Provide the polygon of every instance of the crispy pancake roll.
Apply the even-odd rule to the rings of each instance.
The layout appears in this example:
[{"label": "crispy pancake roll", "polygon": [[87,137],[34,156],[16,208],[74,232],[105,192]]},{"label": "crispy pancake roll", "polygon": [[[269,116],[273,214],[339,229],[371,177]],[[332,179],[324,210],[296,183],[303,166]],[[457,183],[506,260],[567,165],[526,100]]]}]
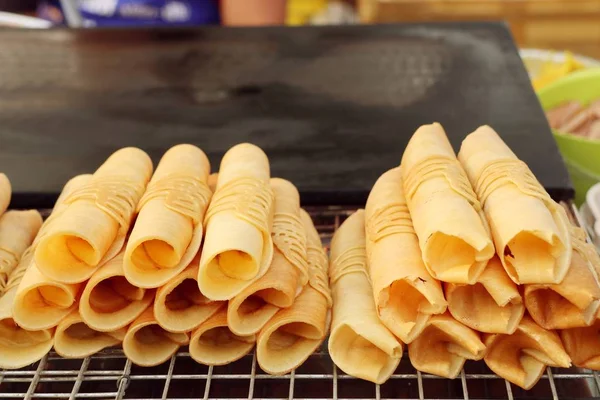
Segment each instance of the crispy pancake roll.
[{"label": "crispy pancake roll", "polygon": [[499,259],[495,256],[489,262],[484,271],[479,277],[476,283],[472,285],[456,284],[445,284],[445,292],[448,303],[448,308],[453,317],[464,325],[481,332],[512,334],[516,329],[524,314],[525,306],[516,284],[511,280],[505,271]]},{"label": "crispy pancake roll", "polygon": [[208,176],[210,172],[210,163],[203,151],[192,145],[184,144],[170,148],[162,158],[138,206],[139,213],[126,247],[124,269],[128,281],[141,288],[155,288],[161,286],[184,270],[198,252],[202,241],[204,216],[212,194],[207,184]]},{"label": "crispy pancake roll", "polygon": [[271,184],[275,197],[275,201],[272,236],[275,247],[273,259],[270,267],[266,274],[246,288],[228,302],[228,324],[233,333],[240,335],[250,335],[258,333],[280,308],[286,308],[292,306],[294,300],[308,281],[308,271],[306,237],[305,229],[300,218],[300,199],[298,191],[293,184],[282,179],[272,178]]},{"label": "crispy pancake roll", "polygon": [[241,358],[253,349],[256,339],[256,335],[236,335],[227,327],[227,309],[224,305],[220,310],[207,320],[200,325],[196,330],[192,332],[189,347],[190,356],[197,362],[208,365],[226,365]]},{"label": "crispy pancake roll", "polygon": [[281,375],[288,373],[302,364],[322,343],[328,332],[330,320],[330,311],[332,303],[327,273],[328,267],[328,259],[318,234],[309,215],[302,209],[300,213],[306,235],[309,272],[309,281],[307,285],[296,299],[291,307],[280,310],[264,327],[258,335],[257,344],[257,360],[262,369],[270,374]]},{"label": "crispy pancake roll", "polygon": [[127,329],[123,328],[110,332],[100,332],[90,327],[84,322],[79,314],[78,310],[75,310],[59,323],[56,329],[54,341],[54,350],[61,356],[67,358],[84,358],[92,355],[105,348],[119,345],[123,340]]},{"label": "crispy pancake roll", "polygon": [[55,281],[42,274],[35,263],[33,256],[36,246],[47,233],[51,226],[68,207],[64,200],[72,193],[88,184],[92,175],[80,175],[71,179],[65,186],[57,202],[51,215],[47,218],[30,248],[27,251],[32,253],[27,264],[24,268],[24,274],[19,281],[12,306],[13,317],[16,323],[23,328],[32,331],[47,329],[54,327],[73,310],[77,308],[77,297],[81,290],[82,284],[67,284]]},{"label": "crispy pancake roll", "polygon": [[152,162],[146,153],[136,148],[124,148],[113,153],[96,171],[88,184],[69,195],[65,200],[67,207],[49,228],[47,233],[40,241],[35,251],[34,259],[41,272],[53,280],[71,284],[85,282],[103,264],[118,254],[123,246],[138,203],[152,174]]},{"label": "crispy pancake roll", "polygon": [[445,313],[447,306],[440,283],[429,274],[423,262],[418,240],[414,230],[404,195],[400,167],[385,172],[377,181],[368,198],[365,211],[366,225],[366,243],[369,272],[372,283],[375,302],[380,319],[403,343],[410,343],[422,332],[431,315]]},{"label": "crispy pancake roll", "polygon": [[481,360],[485,353],[486,347],[481,340],[478,333],[455,320],[450,314],[432,316],[420,336],[408,345],[409,358],[413,366],[420,371],[452,379],[459,374],[466,360]]},{"label": "crispy pancake roll", "polygon": [[111,333],[126,327],[144,312],[152,302],[154,298],[154,290],[140,288],[133,285],[126,279],[124,271],[124,249],[117,256],[106,263],[97,270],[86,284],[79,301],[79,315],[85,324],[95,331]]},{"label": "crispy pancake roll", "polygon": [[584,231],[571,225],[571,242],[573,247],[570,267],[562,282],[558,284],[534,284],[526,285],[524,294],[527,310],[536,323],[546,329],[563,329],[583,327],[591,325],[596,319],[600,306],[600,284],[597,273],[600,268],[600,257],[592,244],[586,242],[586,237]]},{"label": "crispy pancake roll", "polygon": [[478,277],[483,271],[488,261],[494,254],[494,247],[484,213],[464,171],[457,159],[443,128],[439,123],[422,126],[415,132],[408,144],[403,156],[401,168],[402,172],[404,191],[416,233],[418,237],[425,265],[433,277],[441,281],[455,283],[475,283]]},{"label": "crispy pancake roll", "polygon": [[516,331],[512,335],[498,334],[486,334],[484,340],[487,347],[487,353],[484,359],[489,368],[499,376],[526,390],[532,388],[539,380],[547,366],[568,368],[571,364],[571,360],[563,347],[557,332],[545,330],[534,322],[527,314],[523,318]]},{"label": "crispy pancake roll", "polygon": [[552,200],[524,162],[520,161],[490,126],[482,126],[468,136],[463,142],[458,156],[480,200],[490,225],[497,253],[506,271],[513,281],[518,284],[549,284],[562,282],[571,263],[571,246],[569,232],[569,222],[565,210]]},{"label": "crispy pancake roll", "polygon": [[566,351],[572,360],[573,364],[578,367],[596,370],[600,370],[600,320],[596,319],[592,325],[587,327],[567,329],[560,331],[560,336]]},{"label": "crispy pancake roll", "polygon": [[180,333],[192,331],[218,311],[218,309],[225,303],[222,301],[212,301],[202,294],[198,286],[197,280],[198,272],[198,257],[179,274],[171,279],[164,285],[157,290],[154,305],[154,314],[157,321],[161,327],[170,332]]},{"label": "crispy pancake roll", "polygon": [[230,149],[225,155],[221,163],[216,190],[212,199],[204,221],[206,233],[200,262],[198,281],[202,293],[213,300],[228,300],[240,293],[267,272],[273,258],[273,241],[271,237],[271,229],[273,217],[273,195],[269,181],[270,177],[269,159],[261,149],[251,144],[240,144]]},{"label": "crispy pancake roll", "polygon": [[6,175],[0,172],[0,215],[2,215],[7,209],[11,199],[11,191],[12,191],[10,182]]},{"label": "crispy pancake roll", "polygon": [[172,333],[165,330],[159,326],[153,314],[153,308],[149,307],[129,326],[123,340],[123,349],[126,356],[135,364],[141,366],[154,366],[159,365],[168,360],[180,347],[188,344],[189,338],[187,333]]},{"label": "crispy pancake roll", "polygon": [[347,374],[379,384],[384,383],[396,369],[402,356],[403,346],[379,319],[374,301],[372,288],[368,277],[365,242],[365,214],[363,209],[353,214],[342,224],[333,237],[331,248],[331,259],[329,272],[333,301],[331,332],[328,345],[330,355],[335,364]]}]

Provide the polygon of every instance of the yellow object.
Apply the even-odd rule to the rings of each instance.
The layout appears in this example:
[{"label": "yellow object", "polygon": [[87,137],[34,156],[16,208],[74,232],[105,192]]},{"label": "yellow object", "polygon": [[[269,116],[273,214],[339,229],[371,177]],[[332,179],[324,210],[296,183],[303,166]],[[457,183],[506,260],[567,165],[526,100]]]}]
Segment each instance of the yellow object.
[{"label": "yellow object", "polygon": [[328,5],[328,0],[288,0],[286,22],[287,25],[296,26],[307,24],[311,18],[323,10]]},{"label": "yellow object", "polygon": [[552,61],[548,61],[542,65],[539,72],[532,82],[533,86],[536,91],[561,78],[575,71],[586,68],[583,64],[577,61],[571,52],[565,52],[565,61],[561,63],[557,63]]}]

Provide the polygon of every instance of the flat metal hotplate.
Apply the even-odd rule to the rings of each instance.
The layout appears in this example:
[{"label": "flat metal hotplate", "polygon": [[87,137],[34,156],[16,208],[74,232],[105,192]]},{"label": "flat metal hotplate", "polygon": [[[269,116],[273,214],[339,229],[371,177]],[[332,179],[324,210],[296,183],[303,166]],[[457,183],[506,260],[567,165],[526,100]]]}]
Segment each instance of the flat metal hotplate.
[{"label": "flat metal hotplate", "polygon": [[156,162],[167,148],[178,143],[195,143],[208,154],[215,171],[224,152],[234,144],[247,141],[261,146],[271,159],[272,175],[290,179],[299,187],[304,204],[363,204],[378,175],[397,165],[409,138],[419,125],[439,120],[444,125],[456,150],[467,133],[486,123],[492,125],[531,169],[555,199],[567,199],[573,197],[572,185],[507,27],[500,23],[452,23],[372,26],[238,29],[212,27],[168,30],[56,30],[46,31],[0,30],[0,170],[8,174],[14,185],[13,207],[50,207],[66,180],[77,174],[91,172],[112,152],[124,146],[137,146],[147,151]]}]

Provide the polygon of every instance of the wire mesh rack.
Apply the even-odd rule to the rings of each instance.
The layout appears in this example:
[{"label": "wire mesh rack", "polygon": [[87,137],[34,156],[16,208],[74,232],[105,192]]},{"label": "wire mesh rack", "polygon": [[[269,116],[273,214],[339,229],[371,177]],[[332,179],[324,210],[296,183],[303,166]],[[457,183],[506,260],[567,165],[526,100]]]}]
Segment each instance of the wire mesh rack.
[{"label": "wire mesh rack", "polygon": [[[581,399],[600,398],[600,376],[597,372],[578,368],[547,368],[539,383],[529,391],[524,391],[492,373],[483,362],[468,362],[458,378],[450,380],[417,371],[412,367],[406,354],[389,381],[382,385],[377,385],[346,375],[333,364],[324,345],[301,366],[290,374],[283,376],[270,376],[258,367],[255,355],[251,354],[232,364],[216,367],[200,365],[191,359],[186,349],[182,349],[167,362],[157,367],[146,368],[134,366],[119,349],[108,349],[82,360],[64,359],[52,352],[37,363],[21,370],[9,371],[0,370],[0,399],[135,399],[139,400],[154,399],[331,399],[335,400],[352,399],[487,399]],[[329,243],[330,238],[340,224],[354,210],[338,207],[309,209],[325,243]],[[566,205],[574,222],[581,222],[573,205]]]}]

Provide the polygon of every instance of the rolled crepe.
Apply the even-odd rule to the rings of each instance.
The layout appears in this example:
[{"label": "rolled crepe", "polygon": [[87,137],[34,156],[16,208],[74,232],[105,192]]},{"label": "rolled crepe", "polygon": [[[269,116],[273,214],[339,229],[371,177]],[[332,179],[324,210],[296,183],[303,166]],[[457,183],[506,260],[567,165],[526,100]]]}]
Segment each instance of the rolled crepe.
[{"label": "rolled crepe", "polygon": [[487,347],[487,352],[484,359],[489,368],[499,376],[526,390],[532,388],[539,380],[547,366],[561,367],[566,368],[571,365],[571,361],[563,346],[557,333],[543,329],[533,321],[527,314],[522,320],[515,332],[511,335],[497,334],[486,334],[484,340]]},{"label": "rolled crepe", "polygon": [[61,356],[65,358],[84,358],[92,355],[105,348],[115,346],[119,344],[123,341],[127,328],[122,328],[112,332],[100,332],[88,326],[83,320],[79,314],[78,310],[74,310],[67,317],[60,322],[56,329],[54,341],[54,350]]},{"label": "rolled crepe", "polygon": [[418,237],[425,265],[433,277],[445,282],[474,284],[494,253],[494,248],[485,216],[464,171],[460,165],[441,125],[435,124],[420,126],[409,142],[404,153],[401,166],[404,191],[416,233]]},{"label": "rolled crepe", "polygon": [[572,360],[573,364],[578,367],[596,370],[600,370],[600,340],[598,340],[598,334],[600,330],[600,320],[596,320],[591,326],[580,328],[566,329],[559,332],[566,351]]},{"label": "rolled crepe", "polygon": [[214,314],[225,303],[220,301],[213,301],[205,297],[200,291],[197,283],[198,269],[197,258],[183,271],[170,280],[163,286],[157,290],[156,297],[154,303],[154,314],[157,321],[161,327],[168,331],[179,333],[192,331]]},{"label": "rolled crepe", "polygon": [[40,241],[35,251],[34,259],[41,272],[55,281],[72,284],[84,282],[103,264],[118,254],[125,242],[125,238],[136,209],[137,204],[152,173],[152,163],[147,154],[136,148],[124,148],[113,153],[93,175],[88,185],[82,187],[65,199],[67,207],[48,229],[47,233]]},{"label": "rolled crepe", "polygon": [[386,172],[377,180],[368,198],[365,211],[366,225],[366,244],[369,272],[373,288],[373,293],[378,314],[382,322],[404,343],[410,343],[422,332],[431,315],[445,313],[447,305],[440,283],[429,274],[422,260],[422,255],[406,203],[402,183],[400,168],[395,168]]},{"label": "rolled crepe", "polygon": [[452,379],[459,374],[466,360],[481,360],[485,353],[486,347],[480,338],[477,332],[463,325],[447,314],[432,316],[420,336],[408,345],[408,352],[411,363],[417,370]]},{"label": "rolled crepe", "polygon": [[0,215],[2,215],[7,209],[11,199],[11,185],[9,180],[5,174],[0,173]]},{"label": "rolled crepe", "polygon": [[131,284],[125,277],[123,263],[125,251],[121,251],[117,256],[106,263],[97,270],[86,284],[79,301],[79,315],[84,323],[94,331],[111,333],[126,327],[144,312],[153,301],[155,290],[139,288]]},{"label": "rolled crepe", "polygon": [[529,313],[536,323],[546,329],[563,329],[583,327],[591,325],[596,318],[600,307],[600,284],[597,273],[600,268],[600,257],[592,244],[586,242],[585,231],[570,225],[572,249],[571,265],[563,281],[558,284],[534,284],[526,285],[524,290],[525,304]]},{"label": "rolled crepe", "polygon": [[265,274],[273,258],[273,242],[271,236],[271,230],[273,215],[273,195],[269,182],[270,172],[268,158],[260,148],[250,144],[240,144],[230,149],[225,155],[221,163],[216,190],[205,218],[205,241],[199,265],[198,283],[202,293],[212,300],[229,300]]},{"label": "rolled crepe", "polygon": [[203,237],[203,219],[212,193],[208,187],[207,182],[210,171],[210,163],[204,152],[195,146],[186,144],[173,147],[163,156],[138,206],[139,213],[126,247],[124,267],[125,275],[132,284],[142,288],[155,288],[161,286],[186,268],[198,252]]},{"label": "rolled crepe", "polygon": [[32,243],[42,224],[42,218],[38,211],[33,210],[27,211],[8,211],[0,217],[0,296],[7,287],[7,282],[10,275],[17,266],[22,255]]},{"label": "rolled crepe", "polygon": [[484,272],[480,275],[476,283],[472,285],[454,284],[445,284],[445,291],[449,311],[456,320],[469,327],[480,332],[512,334],[517,328],[524,314],[525,306],[516,284],[508,276],[499,259],[495,256],[489,262]]},{"label": "rolled crepe", "polygon": [[340,227],[334,235],[331,246],[331,261],[329,271],[333,302],[331,335],[328,344],[329,353],[335,364],[347,374],[379,384],[384,383],[396,369],[402,356],[403,346],[379,319],[373,298],[372,290],[366,267],[365,231],[364,210],[359,210],[350,216]]},{"label": "rolled crepe", "polygon": [[161,364],[169,359],[172,355],[176,353],[180,346],[188,344],[189,338],[187,333],[172,333],[165,330],[159,326],[153,314],[153,308],[149,307],[129,327],[123,341],[123,349],[126,356],[135,364],[141,366],[155,366]]},{"label": "rolled crepe", "polygon": [[274,215],[272,230],[275,247],[272,263],[266,274],[254,282],[229,301],[228,308],[228,325],[232,332],[239,335],[250,335],[258,333],[280,308],[289,308],[308,280],[308,270],[305,229],[300,218],[300,198],[297,189],[289,182],[282,179],[272,178],[271,184],[275,197]]},{"label": "rolled crepe", "polygon": [[256,339],[256,335],[237,335],[230,331],[227,325],[227,311],[226,307],[222,307],[219,311],[199,326],[196,330],[192,332],[189,347],[190,356],[197,362],[208,365],[226,365],[241,358],[250,352],[254,346]]},{"label": "rolled crepe", "polygon": [[92,175],[80,175],[71,179],[65,186],[57,202],[51,215],[47,218],[30,248],[26,251],[32,254],[28,259],[28,265],[23,267],[24,276],[20,280],[12,304],[12,314],[15,321],[21,327],[30,331],[35,331],[47,329],[57,326],[59,322],[77,307],[77,297],[80,292],[81,284],[66,284],[52,280],[40,272],[34,260],[33,255],[38,243],[48,232],[50,227],[69,206],[64,201],[70,194],[89,183]]},{"label": "rolled crepe", "polygon": [[257,344],[257,360],[262,369],[272,375],[283,375],[298,367],[320,346],[327,334],[329,327],[332,302],[327,274],[328,264],[327,256],[317,232],[308,213],[301,209],[301,218],[307,238],[307,257],[309,268],[309,283],[296,299],[291,307],[280,310],[264,327],[258,335]]},{"label": "rolled crepe", "polygon": [[490,225],[497,253],[506,271],[513,281],[518,284],[537,283],[553,284],[561,282],[568,270],[571,258],[571,246],[569,234],[569,222],[564,209],[551,199],[524,162],[520,161],[496,133],[489,126],[482,126],[468,136],[463,142],[458,156],[481,202]]}]

